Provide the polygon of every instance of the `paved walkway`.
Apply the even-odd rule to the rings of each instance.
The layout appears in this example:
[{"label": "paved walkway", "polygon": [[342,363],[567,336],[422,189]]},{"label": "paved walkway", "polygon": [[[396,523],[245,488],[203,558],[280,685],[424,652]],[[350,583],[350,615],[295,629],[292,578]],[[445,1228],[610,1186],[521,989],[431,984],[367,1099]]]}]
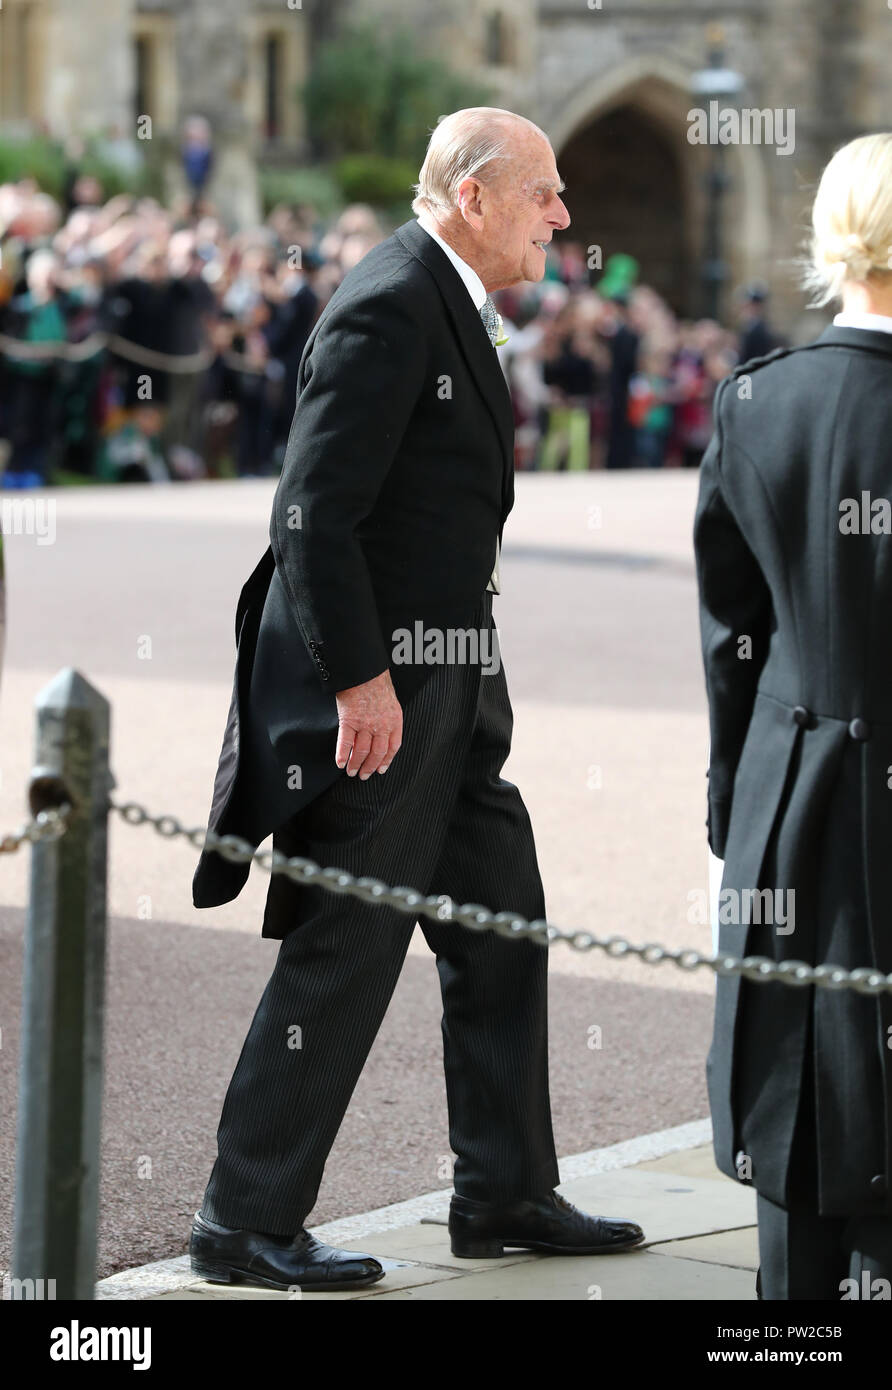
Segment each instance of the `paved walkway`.
[{"label": "paved walkway", "polygon": [[[301,1294],[308,1301],[357,1300],[562,1300],[593,1299],[639,1301],[690,1300],[753,1301],[757,1253],[754,1193],[717,1172],[709,1142],[625,1166],[614,1166],[654,1135],[627,1144],[561,1161],[563,1194],[587,1211],[637,1219],[646,1232],[647,1245],[633,1252],[605,1257],[542,1257],[516,1250],[499,1260],[458,1260],[451,1255],[445,1222],[449,1198],[448,1190],[316,1228],[315,1233],[327,1241],[375,1255],[385,1265],[385,1278],[364,1291]],[[287,1299],[293,1295],[259,1288],[214,1285],[194,1279],[186,1256],[121,1272],[100,1282],[96,1294],[103,1299]],[[708,1123],[701,1122],[675,1131],[708,1132]]]},{"label": "paved walkway", "polygon": [[[498,623],[515,716],[513,749],[504,774],[520,787],[534,825],[549,918],[560,925],[709,950],[710,929],[696,899],[706,898],[706,720],[691,539],[697,480],[694,469],[613,473],[517,475],[517,503],[505,529]],[[32,759],[33,697],[59,669],[74,662],[113,703],[113,762],[118,796],[174,813],[192,827],[205,821],[232,684],[233,615],[240,588],[266,546],[274,480],[168,488],[67,488],[48,499],[56,506],[57,542],[38,549],[32,536],[11,537],[7,547],[8,641],[1,686],[0,828],[18,826]],[[259,940],[267,879],[255,871],[238,900],[198,913],[189,899],[196,849],[112,818],[99,1275],[179,1256],[213,1161],[220,1108],[247,1029],[275,959],[274,942]],[[550,1088],[558,1154],[578,1155],[707,1115],[704,1067],[711,1031],[714,976],[555,946],[549,969]],[[432,1192],[449,1157],[438,978],[425,940],[416,932],[403,974],[331,1154],[313,1218],[317,1224]],[[4,1065],[0,1067],[0,1172],[13,1172],[21,988],[22,914],[28,893],[28,854],[5,856],[0,907],[0,1003]],[[0,1181],[0,1270],[10,1257],[11,1183]]]},{"label": "paved walkway", "polygon": [[[533,822],[549,918],[560,925],[709,950],[711,933],[697,901],[706,891],[705,780],[707,729],[691,539],[697,480],[694,469],[519,475],[505,539],[497,622],[515,715],[514,743],[504,774],[521,788]],[[7,538],[9,626],[0,697],[0,830],[20,824],[32,755],[33,697],[59,669],[74,662],[113,703],[111,751],[118,794],[200,826],[206,817],[232,684],[233,616],[239,589],[266,545],[274,480],[176,486],[72,488],[46,498],[56,506],[57,544],[39,547],[28,535]],[[237,901],[203,913],[190,905],[196,850],[113,818],[110,825],[109,930],[99,1272],[102,1277],[144,1262],[177,1258],[215,1156],[215,1134],[226,1087],[275,958],[275,944],[258,938],[267,879],[255,870]],[[705,1077],[715,983],[712,974],[554,946],[549,971],[550,1084],[557,1152],[573,1156],[696,1119],[708,1113]],[[428,1193],[441,1185],[450,1147],[442,1072],[441,998],[433,957],[418,931],[391,1005],[330,1156],[313,1221],[319,1224]],[[0,900],[0,1270],[9,1261],[16,1102],[23,911],[28,892],[28,855],[6,855]]]}]

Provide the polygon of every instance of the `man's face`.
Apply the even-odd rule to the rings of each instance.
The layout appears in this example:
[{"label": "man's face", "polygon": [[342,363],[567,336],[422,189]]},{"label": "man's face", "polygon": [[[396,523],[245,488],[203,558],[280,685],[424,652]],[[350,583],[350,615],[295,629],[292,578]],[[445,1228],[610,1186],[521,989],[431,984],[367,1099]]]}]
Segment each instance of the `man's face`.
[{"label": "man's face", "polygon": [[481,247],[488,261],[487,289],[494,290],[524,281],[541,282],[545,271],[547,246],[555,232],[569,226],[570,217],[560,195],[564,187],[557,172],[554,154],[549,143],[534,132],[524,130],[512,135],[511,159],[499,174],[480,188],[478,197],[481,217],[478,231]]}]

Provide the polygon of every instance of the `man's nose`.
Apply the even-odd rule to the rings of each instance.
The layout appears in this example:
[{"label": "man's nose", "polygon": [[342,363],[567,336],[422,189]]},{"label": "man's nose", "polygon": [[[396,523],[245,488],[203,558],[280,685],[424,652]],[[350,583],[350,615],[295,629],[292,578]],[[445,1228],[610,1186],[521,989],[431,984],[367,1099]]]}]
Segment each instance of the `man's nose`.
[{"label": "man's nose", "polygon": [[560,198],[556,196],[556,205],[550,214],[548,220],[554,224],[558,230],[564,230],[570,225],[571,219],[566,206]]}]

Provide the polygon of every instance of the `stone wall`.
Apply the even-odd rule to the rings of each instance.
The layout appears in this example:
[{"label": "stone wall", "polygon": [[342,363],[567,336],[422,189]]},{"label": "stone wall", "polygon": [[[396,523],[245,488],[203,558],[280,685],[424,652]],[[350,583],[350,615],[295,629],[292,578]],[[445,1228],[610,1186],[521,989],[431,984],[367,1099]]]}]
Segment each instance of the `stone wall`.
[{"label": "stone wall", "polygon": [[[239,52],[257,55],[266,16],[278,17],[283,32],[305,30],[301,43],[287,50],[285,76],[290,87],[303,74],[321,17],[336,22],[364,18],[384,27],[410,23],[417,37],[458,71],[487,83],[494,102],[521,111],[544,126],[559,154],[571,148],[575,189],[568,190],[568,204],[586,208],[581,233],[597,242],[597,202],[614,185],[618,202],[640,202],[643,273],[664,254],[658,226],[647,226],[647,168],[624,171],[603,142],[629,112],[625,144],[640,146],[640,120],[652,122],[656,160],[662,149],[675,169],[677,212],[672,255],[685,260],[686,294],[693,300],[706,216],[704,185],[710,150],[689,143],[687,112],[705,99],[691,96],[691,75],[706,62],[709,25],[721,23],[727,63],[746,79],[737,105],[795,113],[795,151],[780,157],[772,146],[728,146],[725,163],[731,180],[724,203],[724,242],[732,286],[759,276],[773,289],[775,318],[795,335],[813,332],[814,315],[805,315],[794,263],[807,238],[809,204],[821,169],[835,148],[859,133],[892,125],[888,93],[892,61],[892,8],[878,0],[581,0],[411,0],[305,0],[301,9],[288,10],[281,0],[89,0],[88,9],[69,0],[32,0],[36,54],[34,83],[41,89],[38,107],[52,133],[133,127],[133,38],[137,25],[165,24],[170,37],[158,50],[166,61],[157,105],[167,126],[197,103],[212,108],[216,125],[248,154],[261,103],[258,73],[239,69]],[[510,63],[486,62],[486,17],[497,9],[503,13],[509,35]],[[208,37],[202,61],[176,59],[189,12]],[[661,170],[654,170],[654,184],[663,221],[672,195]],[[290,149],[300,151],[303,129],[296,113],[285,130]],[[615,236],[622,236],[622,220],[613,208],[609,220]]]},{"label": "stone wall", "polygon": [[[807,240],[809,207],[821,169],[835,148],[859,133],[892,125],[888,94],[892,60],[892,8],[876,0],[624,0],[543,0],[527,6],[499,0],[457,0],[444,4],[422,4],[426,16],[418,31],[459,69],[489,76],[480,60],[484,16],[497,7],[516,20],[523,53],[513,70],[496,74],[501,101],[537,121],[550,136],[558,154],[571,152],[575,188],[568,189],[568,205],[585,209],[577,232],[600,245],[593,195],[604,198],[604,165],[608,165],[620,199],[638,198],[642,208],[637,240],[645,279],[649,262],[665,265],[668,243],[688,267],[679,275],[696,310],[696,268],[702,257],[706,212],[704,184],[710,150],[689,144],[687,112],[706,99],[690,95],[691,74],[705,65],[711,25],[722,26],[726,63],[746,80],[740,96],[722,104],[793,114],[795,144],[791,155],[777,154],[777,145],[728,145],[725,162],[730,184],[724,199],[723,244],[729,272],[728,289],[758,277],[770,284],[775,321],[795,338],[814,335],[823,316],[807,311],[797,266]],[[666,149],[678,167],[676,225],[662,232],[648,215],[647,168],[630,168],[625,181],[612,151],[604,148],[624,109],[629,112],[629,135],[642,114],[654,124],[655,160]],[[395,0],[354,0],[353,11],[394,21],[406,8]],[[669,196],[662,170],[653,170],[654,202],[664,223]],[[614,208],[605,211],[605,229],[620,234]],[[581,186],[590,147],[591,187]],[[725,314],[734,307],[726,293]]]},{"label": "stone wall", "polygon": [[131,133],[134,80],[132,33],[133,0],[90,0],[86,16],[82,5],[65,0],[45,0],[40,10],[43,79],[42,110],[47,126],[54,136],[63,137],[73,132],[98,132],[117,126],[124,133]]}]

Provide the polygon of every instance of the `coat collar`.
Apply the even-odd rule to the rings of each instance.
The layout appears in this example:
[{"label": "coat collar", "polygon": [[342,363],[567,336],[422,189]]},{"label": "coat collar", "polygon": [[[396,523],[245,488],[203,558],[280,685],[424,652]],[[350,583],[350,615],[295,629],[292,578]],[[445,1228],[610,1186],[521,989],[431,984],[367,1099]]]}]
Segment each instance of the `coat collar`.
[{"label": "coat collar", "polygon": [[830,324],[811,346],[816,347],[831,346],[852,347],[887,356],[892,358],[892,334],[883,331],[848,327],[837,327]]},{"label": "coat collar", "polygon": [[479,314],[458,272],[442,249],[414,218],[396,229],[394,234],[412,255],[423,264],[435,280],[453,325],[457,339],[482,397],[496,424],[503,454],[503,518],[513,497],[513,444],[514,422],[511,398],[500,363]]}]

